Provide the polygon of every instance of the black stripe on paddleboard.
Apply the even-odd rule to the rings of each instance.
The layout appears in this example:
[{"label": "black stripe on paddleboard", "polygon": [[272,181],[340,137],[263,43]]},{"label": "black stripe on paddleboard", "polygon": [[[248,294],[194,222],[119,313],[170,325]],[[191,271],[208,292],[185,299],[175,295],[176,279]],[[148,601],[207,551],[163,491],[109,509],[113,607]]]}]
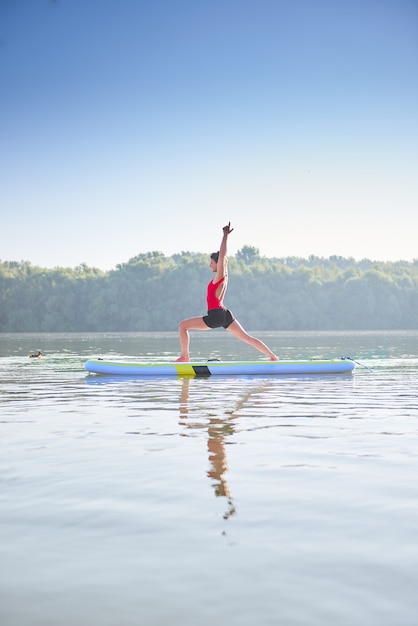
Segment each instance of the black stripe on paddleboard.
[{"label": "black stripe on paddleboard", "polygon": [[208,367],[203,365],[194,366],[194,364],[192,367],[197,377],[198,376],[209,376],[212,374],[211,373]]}]

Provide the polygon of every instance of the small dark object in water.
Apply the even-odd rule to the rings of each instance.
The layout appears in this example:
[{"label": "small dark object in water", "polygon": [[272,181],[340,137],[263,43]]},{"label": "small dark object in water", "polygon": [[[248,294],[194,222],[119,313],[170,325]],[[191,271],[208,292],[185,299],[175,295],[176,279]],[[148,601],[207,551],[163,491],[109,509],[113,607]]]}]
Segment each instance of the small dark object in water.
[{"label": "small dark object in water", "polygon": [[43,354],[41,350],[37,350],[29,353],[29,358],[42,358]]}]

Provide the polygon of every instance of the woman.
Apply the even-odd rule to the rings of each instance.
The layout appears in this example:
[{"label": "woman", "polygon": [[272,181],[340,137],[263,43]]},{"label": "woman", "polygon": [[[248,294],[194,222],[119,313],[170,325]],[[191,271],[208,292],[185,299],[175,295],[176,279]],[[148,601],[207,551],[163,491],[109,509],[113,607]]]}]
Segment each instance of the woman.
[{"label": "woman", "polygon": [[189,330],[209,330],[215,328],[223,327],[240,340],[249,344],[267,356],[273,361],[279,361],[278,357],[260,340],[248,334],[234,317],[230,310],[224,307],[223,300],[227,287],[227,240],[229,235],[233,230],[229,224],[223,228],[223,236],[219,252],[211,254],[210,267],[216,276],[209,282],[207,293],[207,306],[208,312],[206,316],[186,319],[181,321],[179,327],[181,354],[176,362],[189,362]]}]

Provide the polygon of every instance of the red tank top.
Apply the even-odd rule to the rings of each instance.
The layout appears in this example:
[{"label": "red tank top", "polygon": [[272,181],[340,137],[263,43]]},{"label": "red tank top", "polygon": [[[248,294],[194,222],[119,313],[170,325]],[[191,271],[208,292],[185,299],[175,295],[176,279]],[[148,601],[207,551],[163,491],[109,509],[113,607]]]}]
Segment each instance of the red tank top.
[{"label": "red tank top", "polygon": [[224,281],[225,277],[222,277],[218,282],[214,283],[212,281],[208,284],[207,295],[207,310],[223,308],[223,304],[222,299],[218,299],[216,296],[216,291],[219,285]]}]

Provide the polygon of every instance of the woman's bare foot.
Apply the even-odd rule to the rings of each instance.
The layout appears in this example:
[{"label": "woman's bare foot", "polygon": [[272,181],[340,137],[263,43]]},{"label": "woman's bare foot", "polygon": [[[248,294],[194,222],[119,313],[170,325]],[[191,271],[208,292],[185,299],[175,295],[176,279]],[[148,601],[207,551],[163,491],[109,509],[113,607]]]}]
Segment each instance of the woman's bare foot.
[{"label": "woman's bare foot", "polygon": [[185,357],[180,356],[179,358],[174,360],[173,362],[190,362],[190,359]]}]

